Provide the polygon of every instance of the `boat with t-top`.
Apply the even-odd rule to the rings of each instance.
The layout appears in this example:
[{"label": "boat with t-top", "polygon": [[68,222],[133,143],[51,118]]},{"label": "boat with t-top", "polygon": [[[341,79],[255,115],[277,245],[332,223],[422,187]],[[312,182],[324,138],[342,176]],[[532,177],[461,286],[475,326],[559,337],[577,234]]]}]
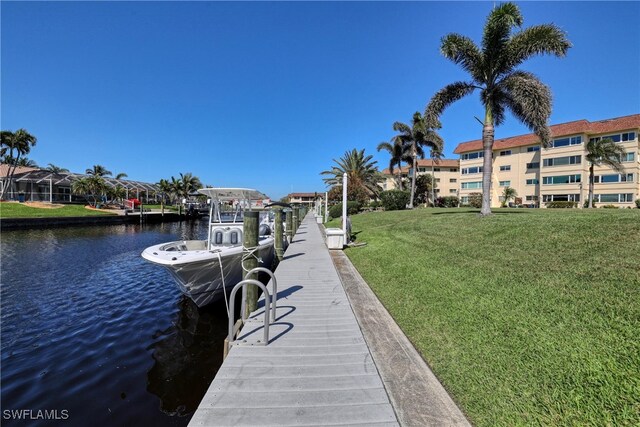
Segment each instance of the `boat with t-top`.
[{"label": "boat with t-top", "polygon": [[210,199],[209,221],[206,240],[184,240],[158,244],[145,249],[141,255],[146,260],[165,267],[177,282],[179,289],[200,307],[224,298],[239,281],[244,277],[243,260],[252,257],[257,258],[259,267],[271,267],[274,257],[274,237],[272,231],[272,217],[268,211],[261,211],[258,243],[257,247],[247,248],[243,246],[243,224],[244,212],[264,207],[269,201],[268,197],[257,190],[241,188],[205,188],[197,191]]}]

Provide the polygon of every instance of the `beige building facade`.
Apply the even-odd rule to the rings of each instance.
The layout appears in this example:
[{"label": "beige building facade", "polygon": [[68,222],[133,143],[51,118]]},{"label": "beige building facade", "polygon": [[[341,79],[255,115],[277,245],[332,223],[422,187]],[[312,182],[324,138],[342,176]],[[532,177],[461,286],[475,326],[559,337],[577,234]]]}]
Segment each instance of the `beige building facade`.
[{"label": "beige building facade", "polygon": [[[431,159],[417,159],[417,176],[428,174],[434,176],[436,183],[436,197],[458,196],[459,184],[460,179],[459,172],[459,161],[450,159],[442,159],[435,161]],[[386,179],[382,184],[383,190],[398,189],[398,176],[401,176],[405,183],[404,189],[408,189],[410,184],[412,169],[406,166],[399,169],[394,169],[394,174],[391,174],[389,169],[385,169],[383,173]]]},{"label": "beige building facade", "polygon": [[[537,136],[530,134],[495,140],[493,150],[493,164],[491,194],[491,207],[497,207],[501,205],[504,188],[509,187],[516,189],[519,201],[524,205],[544,207],[546,203],[554,201],[575,201],[581,206],[588,197],[589,177],[589,164],[585,159],[587,141],[596,138],[611,138],[625,149],[623,163],[624,173],[619,173],[607,166],[597,166],[594,171],[594,199],[596,206],[609,205],[620,207],[635,207],[634,201],[640,197],[640,145],[638,136],[640,132],[640,114],[592,122],[582,120],[550,126],[553,141],[549,148],[541,148]],[[459,192],[462,204],[468,203],[470,193],[482,193],[482,176],[483,156],[481,139],[459,144],[453,152],[460,155]]]}]

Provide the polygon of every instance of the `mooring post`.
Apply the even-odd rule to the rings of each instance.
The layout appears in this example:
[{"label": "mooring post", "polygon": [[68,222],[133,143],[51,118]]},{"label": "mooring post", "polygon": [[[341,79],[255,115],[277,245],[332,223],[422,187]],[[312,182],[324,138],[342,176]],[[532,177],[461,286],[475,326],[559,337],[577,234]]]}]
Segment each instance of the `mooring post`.
[{"label": "mooring post", "polygon": [[298,225],[298,220],[299,208],[296,206],[293,207],[293,211],[292,226],[293,224],[292,233],[292,239],[293,237],[297,233]]},{"label": "mooring post", "polygon": [[278,262],[282,261],[283,257],[283,229],[282,212],[282,208],[278,206],[273,208],[275,213],[275,241],[274,243],[275,247],[275,251]]},{"label": "mooring post", "polygon": [[[243,247],[242,266],[244,279],[252,279],[245,274],[254,268],[258,267],[258,254],[259,214],[257,211],[251,211],[249,212],[244,212],[243,229]],[[249,318],[249,314],[257,309],[258,289],[256,286],[249,286],[246,290],[246,295],[247,299],[245,315]]]},{"label": "mooring post", "polygon": [[291,209],[289,209],[285,214],[286,222],[285,227],[286,235],[288,243],[291,243],[293,236],[293,231],[292,226],[293,228],[292,222],[293,224],[292,216],[293,214]]}]

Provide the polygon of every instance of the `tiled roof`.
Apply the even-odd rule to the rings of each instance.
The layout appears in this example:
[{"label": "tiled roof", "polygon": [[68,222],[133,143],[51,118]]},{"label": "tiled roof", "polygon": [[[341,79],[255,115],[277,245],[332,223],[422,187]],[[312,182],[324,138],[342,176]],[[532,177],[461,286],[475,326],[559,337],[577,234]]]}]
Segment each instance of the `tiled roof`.
[{"label": "tiled roof", "polygon": [[[417,162],[418,167],[431,167],[432,165],[435,167],[440,167],[459,168],[459,159],[442,159],[435,162],[431,159],[418,159]],[[400,169],[402,173],[408,173],[410,167],[404,166]],[[391,175],[388,167],[381,172],[386,175]],[[397,168],[394,168],[394,174],[397,174]]]},{"label": "tiled roof", "polygon": [[[632,130],[640,128],[640,114],[636,114],[617,118],[603,120],[594,122],[590,122],[584,119],[550,126],[551,134],[554,138],[565,136],[580,134],[594,135],[616,131]],[[539,140],[535,134],[531,133],[524,135],[516,136],[507,138],[495,139],[493,149],[496,150],[538,144]],[[453,152],[457,154],[466,152],[482,150],[482,139],[460,143]]]},{"label": "tiled roof", "polygon": [[[0,177],[7,177],[9,173],[9,167],[13,168],[13,166],[6,164],[2,163],[4,164],[0,164]],[[18,166],[15,171],[15,175],[22,173],[40,170],[38,168],[26,167]]]}]

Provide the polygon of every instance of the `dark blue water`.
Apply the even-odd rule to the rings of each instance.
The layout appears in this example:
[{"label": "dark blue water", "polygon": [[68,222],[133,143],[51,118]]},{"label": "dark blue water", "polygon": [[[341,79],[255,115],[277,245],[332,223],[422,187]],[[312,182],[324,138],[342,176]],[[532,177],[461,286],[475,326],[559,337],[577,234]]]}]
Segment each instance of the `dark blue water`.
[{"label": "dark blue water", "polygon": [[[145,247],[172,240],[202,238],[206,235],[206,222],[148,225],[132,225],[3,232],[1,238],[1,396],[3,425],[26,424],[7,419],[7,411],[31,410],[30,419],[38,416],[38,410],[49,411],[49,416],[65,417],[64,425],[116,426],[121,425],[186,425],[207,389],[221,363],[223,342],[228,322],[224,305],[216,305],[200,310],[178,291],[168,273],[161,267],[147,263],[139,255]],[[25,425],[49,425],[50,421],[31,421]]]}]

